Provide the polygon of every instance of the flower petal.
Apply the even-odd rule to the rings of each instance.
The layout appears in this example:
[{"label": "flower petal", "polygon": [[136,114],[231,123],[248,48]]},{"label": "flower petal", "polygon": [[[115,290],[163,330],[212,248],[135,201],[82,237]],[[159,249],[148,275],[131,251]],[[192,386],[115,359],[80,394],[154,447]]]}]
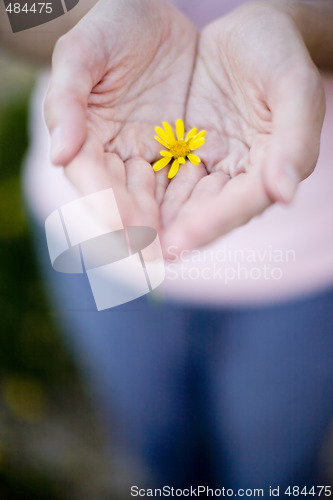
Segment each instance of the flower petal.
[{"label": "flower petal", "polygon": [[188,141],[189,140],[197,134],[197,128],[192,128],[194,129],[191,129],[188,133],[185,138],[185,141]]},{"label": "flower petal", "polygon": [[168,148],[170,148],[169,144],[164,141],[159,137],[158,136],[154,136],[155,141],[156,140],[165,147]]},{"label": "flower petal", "polygon": [[177,173],[179,169],[179,162],[177,158],[173,163],[169,171],[168,176],[169,179],[173,178]]},{"label": "flower petal", "polygon": [[185,158],[181,157],[179,157],[178,160],[179,164],[185,164],[186,160]]},{"label": "flower petal", "polygon": [[168,157],[170,158],[174,155],[169,151],[164,150],[160,151],[160,155],[164,157]]},{"label": "flower petal", "polygon": [[204,137],[206,136],[206,132],[207,131],[203,130],[201,131],[197,134],[195,136],[193,139],[194,140],[199,138]]},{"label": "flower petal", "polygon": [[199,164],[201,161],[199,157],[197,155],[193,154],[191,154],[191,153],[187,155],[188,158],[193,165],[199,165]]},{"label": "flower petal", "polygon": [[156,133],[160,136],[163,141],[170,146],[173,144],[174,140],[172,142],[172,138],[170,138],[168,133],[160,127],[158,125],[155,129]]},{"label": "flower petal", "polygon": [[197,139],[196,138],[192,139],[189,144],[190,149],[193,150],[200,148],[205,142],[205,139],[202,137],[201,137]]},{"label": "flower petal", "polygon": [[167,142],[171,145],[173,145],[176,141],[173,131],[169,123],[165,122],[162,122],[163,125],[168,138]]},{"label": "flower petal", "polygon": [[170,161],[172,159],[169,157],[164,157],[159,160],[153,165],[153,169],[154,171],[158,171],[165,167]]},{"label": "flower petal", "polygon": [[179,119],[176,122],[176,131],[177,139],[179,140],[183,140],[184,136],[184,124],[183,120]]}]

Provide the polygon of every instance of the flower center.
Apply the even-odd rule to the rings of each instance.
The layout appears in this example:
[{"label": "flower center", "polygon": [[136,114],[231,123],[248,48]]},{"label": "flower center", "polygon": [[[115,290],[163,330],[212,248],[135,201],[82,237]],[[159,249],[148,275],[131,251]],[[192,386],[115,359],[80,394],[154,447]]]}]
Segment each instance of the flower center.
[{"label": "flower center", "polygon": [[191,151],[187,143],[183,140],[179,140],[175,142],[175,143],[171,148],[170,146],[170,151],[175,159],[182,157],[185,158],[187,154],[189,154]]}]

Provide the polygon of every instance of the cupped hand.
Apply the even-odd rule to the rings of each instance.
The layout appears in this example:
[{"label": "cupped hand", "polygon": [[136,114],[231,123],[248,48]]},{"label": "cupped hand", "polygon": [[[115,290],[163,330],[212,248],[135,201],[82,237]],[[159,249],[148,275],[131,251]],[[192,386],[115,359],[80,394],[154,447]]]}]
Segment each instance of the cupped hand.
[{"label": "cupped hand", "polygon": [[[197,39],[196,29],[181,13],[166,3],[153,0],[127,0],[123,2],[100,0],[92,10],[67,34],[59,40],[54,51],[52,77],[45,104],[46,121],[51,133],[51,156],[53,163],[65,166],[66,175],[83,195],[107,188],[113,188],[123,222],[127,225],[136,224],[147,225],[158,229],[160,219],[159,204],[167,185],[167,176],[163,173],[157,177],[150,164],[159,157],[160,146],[154,139],[154,127],[164,121],[171,121],[184,116],[186,100],[193,70]],[[101,216],[108,222],[108,207],[98,207]]]},{"label": "cupped hand", "polygon": [[280,9],[266,2],[247,4],[208,26],[202,33],[195,69],[187,105],[186,120],[188,126],[207,130],[206,143],[200,150],[201,164],[196,167],[187,162],[168,186],[161,209],[164,228],[164,244],[166,255],[168,246],[177,247],[179,252],[183,249],[190,249],[207,244],[222,235],[245,223],[275,202],[291,202],[298,183],[312,172],[318,158],[320,135],[324,114],[324,94],[320,76],[292,19]]}]

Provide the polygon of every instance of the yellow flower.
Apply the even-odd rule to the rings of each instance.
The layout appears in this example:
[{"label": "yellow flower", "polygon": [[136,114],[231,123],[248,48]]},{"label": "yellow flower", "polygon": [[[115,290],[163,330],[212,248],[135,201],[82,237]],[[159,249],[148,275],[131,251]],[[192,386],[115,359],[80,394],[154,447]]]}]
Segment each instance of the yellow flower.
[{"label": "yellow flower", "polygon": [[184,164],[188,158],[192,164],[199,165],[201,160],[198,156],[192,153],[192,151],[197,149],[204,144],[205,140],[206,131],[202,131],[198,133],[196,128],[194,128],[188,132],[184,140],[184,122],[179,118],[176,122],[176,139],[169,123],[163,122],[164,129],[160,127],[156,127],[155,130],[158,136],[153,137],[161,144],[169,150],[160,151],[162,158],[157,161],[153,166],[153,170],[156,171],[160,170],[169,164],[173,158],[173,162],[167,176],[171,179],[177,174],[180,164]]}]

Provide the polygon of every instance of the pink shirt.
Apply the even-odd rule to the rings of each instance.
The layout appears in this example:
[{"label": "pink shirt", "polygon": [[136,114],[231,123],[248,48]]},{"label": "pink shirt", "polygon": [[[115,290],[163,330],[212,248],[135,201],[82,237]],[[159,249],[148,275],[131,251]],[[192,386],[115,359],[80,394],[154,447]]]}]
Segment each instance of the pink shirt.
[{"label": "pink shirt", "polygon": [[[327,101],[327,110],[322,134],[320,156],[314,173],[300,185],[294,202],[289,207],[275,205],[258,217],[200,251],[184,252],[180,261],[166,264],[166,279],[155,293],[167,297],[196,303],[217,304],[247,304],[273,302],[319,291],[333,285],[333,232],[332,228],[333,212],[333,74],[325,74],[323,78]],[[26,161],[24,177],[26,196],[34,213],[42,223],[52,211],[79,196],[64,176],[62,169],[54,168],[49,161],[49,136],[42,117],[42,104],[50,74],[43,74],[40,79],[32,99],[31,130],[31,146]],[[244,2],[238,1],[207,0],[178,0],[173,2],[200,27]]]}]

